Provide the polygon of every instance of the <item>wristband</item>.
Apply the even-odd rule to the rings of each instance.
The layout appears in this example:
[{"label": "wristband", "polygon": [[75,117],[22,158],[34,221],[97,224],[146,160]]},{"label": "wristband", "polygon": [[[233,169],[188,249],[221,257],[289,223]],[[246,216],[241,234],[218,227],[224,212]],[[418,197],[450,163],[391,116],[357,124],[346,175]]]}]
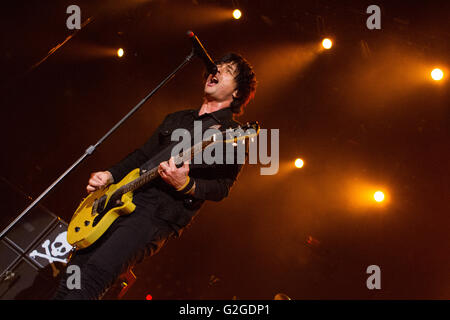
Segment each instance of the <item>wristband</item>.
[{"label": "wristband", "polygon": [[191,187],[187,186],[186,189],[187,191],[184,192],[184,194],[190,194],[190,193],[195,187],[195,182],[192,178],[191,181],[193,181],[192,185]]},{"label": "wristband", "polygon": [[185,194],[189,192],[192,188],[194,184],[194,180],[187,176],[187,180],[185,184],[181,187],[177,189],[178,192],[185,193]]},{"label": "wristband", "polygon": [[190,182],[190,178],[191,177],[187,176],[186,182],[180,187],[176,189],[176,191],[180,191],[184,189],[189,183]]}]

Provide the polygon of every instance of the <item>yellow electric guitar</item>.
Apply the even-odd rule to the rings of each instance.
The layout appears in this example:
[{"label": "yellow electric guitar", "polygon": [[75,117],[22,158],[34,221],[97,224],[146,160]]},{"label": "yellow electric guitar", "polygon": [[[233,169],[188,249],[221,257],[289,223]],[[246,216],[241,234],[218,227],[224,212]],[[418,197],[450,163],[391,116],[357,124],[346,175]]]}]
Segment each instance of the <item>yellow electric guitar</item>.
[{"label": "yellow electric guitar", "polygon": [[[67,234],[67,240],[76,250],[85,248],[89,246],[99,239],[110,226],[119,216],[131,214],[135,209],[135,205],[132,201],[133,197],[133,191],[159,177],[158,166],[144,172],[137,168],[128,173],[120,182],[108,186],[102,189],[93,192],[83,199],[73,216],[69,224]],[[219,133],[214,134],[208,139],[198,143],[185,151],[181,154],[174,157],[175,164],[179,165],[194,158],[195,153],[201,152],[207,147],[216,143],[237,143],[240,141],[245,144],[245,139],[252,138],[259,134],[260,128],[258,122],[254,122],[232,129],[228,129]]]}]

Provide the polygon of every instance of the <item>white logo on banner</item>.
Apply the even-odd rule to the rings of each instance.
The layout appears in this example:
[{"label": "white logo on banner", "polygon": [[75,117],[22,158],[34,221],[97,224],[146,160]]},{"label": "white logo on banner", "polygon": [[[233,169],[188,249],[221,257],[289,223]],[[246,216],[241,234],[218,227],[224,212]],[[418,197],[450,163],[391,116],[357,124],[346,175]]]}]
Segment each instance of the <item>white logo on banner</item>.
[{"label": "white logo on banner", "polygon": [[62,257],[68,254],[72,247],[67,241],[67,231],[61,233],[57,236],[53,242],[48,239],[43,242],[41,246],[45,249],[45,253],[41,253],[34,249],[29,255],[30,257],[35,259],[37,257],[43,258],[47,260],[51,263],[55,262],[67,263],[67,259],[57,258]]}]

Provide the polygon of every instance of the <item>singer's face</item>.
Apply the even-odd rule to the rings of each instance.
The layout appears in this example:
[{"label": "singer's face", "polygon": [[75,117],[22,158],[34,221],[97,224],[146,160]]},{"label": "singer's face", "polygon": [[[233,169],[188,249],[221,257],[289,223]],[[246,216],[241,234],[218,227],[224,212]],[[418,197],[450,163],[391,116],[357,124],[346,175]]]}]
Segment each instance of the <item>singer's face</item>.
[{"label": "singer's face", "polygon": [[237,72],[235,63],[222,63],[224,64],[217,65],[218,71],[216,75],[209,75],[206,81],[204,90],[205,94],[217,101],[221,102],[229,100],[232,101],[233,94],[235,97],[237,93],[235,77]]}]

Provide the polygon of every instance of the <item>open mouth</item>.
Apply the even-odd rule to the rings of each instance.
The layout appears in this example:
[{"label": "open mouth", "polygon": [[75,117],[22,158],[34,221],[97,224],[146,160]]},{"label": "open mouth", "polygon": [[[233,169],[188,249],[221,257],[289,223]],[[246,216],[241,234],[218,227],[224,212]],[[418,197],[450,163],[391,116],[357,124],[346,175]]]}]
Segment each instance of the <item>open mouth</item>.
[{"label": "open mouth", "polygon": [[209,81],[208,86],[212,86],[217,84],[219,83],[219,79],[215,76],[212,76]]}]

